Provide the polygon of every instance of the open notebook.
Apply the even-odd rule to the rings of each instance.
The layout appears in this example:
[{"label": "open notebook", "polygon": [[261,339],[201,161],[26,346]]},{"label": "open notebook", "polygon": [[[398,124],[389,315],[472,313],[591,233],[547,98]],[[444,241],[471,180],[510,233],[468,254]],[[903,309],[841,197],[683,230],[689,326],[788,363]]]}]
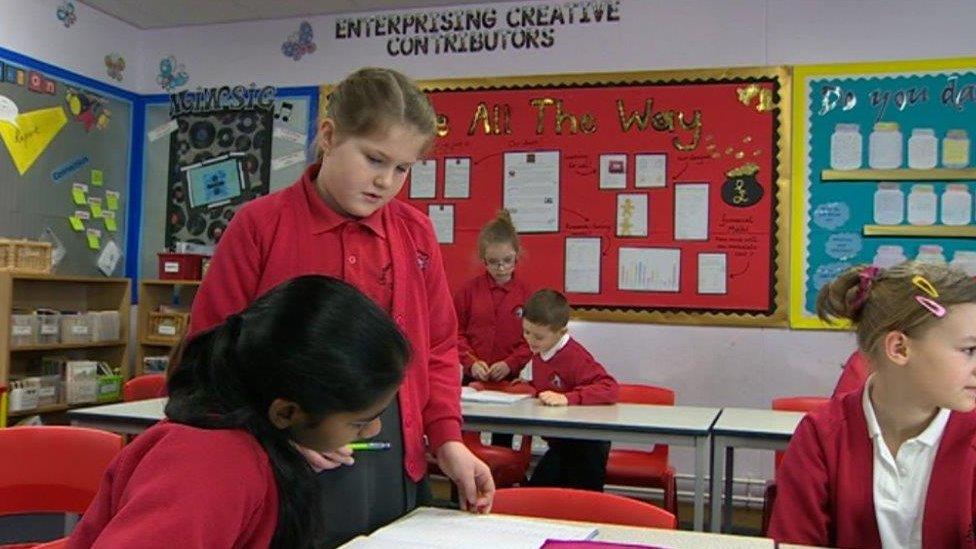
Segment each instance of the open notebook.
[{"label": "open notebook", "polygon": [[532,395],[508,393],[498,391],[486,390],[479,391],[473,388],[466,386],[462,387],[461,398],[462,402],[483,403],[510,404],[524,399],[531,398]]},{"label": "open notebook", "polygon": [[357,538],[343,547],[358,549],[394,549],[475,547],[513,549],[537,549],[550,539],[575,540],[589,540],[598,533],[595,527],[579,526],[494,515],[476,515],[444,509],[423,508],[415,511],[406,517],[378,530],[369,536]]}]

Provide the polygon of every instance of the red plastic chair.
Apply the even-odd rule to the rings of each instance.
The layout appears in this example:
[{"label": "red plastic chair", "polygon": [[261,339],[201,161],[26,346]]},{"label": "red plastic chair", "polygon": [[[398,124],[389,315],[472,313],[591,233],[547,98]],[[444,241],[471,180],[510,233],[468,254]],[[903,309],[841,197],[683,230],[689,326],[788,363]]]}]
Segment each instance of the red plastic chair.
[{"label": "red plastic chair", "polygon": [[644,527],[675,529],[677,523],[675,515],[649,503],[608,493],[564,488],[521,487],[496,490],[491,512],[504,514],[555,519]]},{"label": "red plastic chair", "polygon": [[59,513],[83,514],[97,492],[107,467],[123,447],[123,440],[120,435],[92,429],[62,426],[0,428],[0,516],[36,513]]},{"label": "red plastic chair", "polygon": [[161,396],[166,383],[166,376],[163,374],[148,374],[135,377],[125,383],[123,390],[123,400],[127,402],[157,398]]},{"label": "red plastic chair", "polygon": [[[815,396],[798,396],[794,397],[784,397],[773,399],[772,404],[772,410],[800,412],[809,412],[829,402],[830,398]],[[773,481],[768,483],[765,490],[761,531],[761,535],[766,536],[777,492],[776,483]],[[785,453],[778,450],[775,454],[775,469],[777,473]]]},{"label": "red plastic chair", "polygon": [[[669,449],[667,445],[656,444],[651,451],[617,449],[610,452],[607,467],[606,484],[664,489],[663,509],[677,516],[677,496],[675,470],[669,463]],[[675,405],[675,394],[673,390],[658,386],[634,384],[620,384],[620,403]]]},{"label": "red plastic chair", "polygon": [[[464,431],[461,436],[465,444],[475,455],[489,466],[497,488],[510,487],[524,482],[531,458],[531,436],[522,436],[519,450],[499,446],[485,445],[481,442],[481,436],[479,432],[471,431]],[[535,389],[528,383],[492,382],[485,382],[475,381],[468,385],[478,390],[492,390],[510,393],[535,395]]]}]

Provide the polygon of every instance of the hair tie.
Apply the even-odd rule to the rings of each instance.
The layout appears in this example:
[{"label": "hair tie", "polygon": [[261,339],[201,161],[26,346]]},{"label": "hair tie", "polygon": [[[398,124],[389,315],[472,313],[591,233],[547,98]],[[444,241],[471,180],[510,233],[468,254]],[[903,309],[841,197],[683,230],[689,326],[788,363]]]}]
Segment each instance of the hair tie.
[{"label": "hair tie", "polygon": [[856,313],[862,308],[868,299],[873,282],[878,278],[883,270],[876,266],[870,266],[861,270],[859,274],[859,280],[858,289],[854,299],[850,306],[852,311]]}]

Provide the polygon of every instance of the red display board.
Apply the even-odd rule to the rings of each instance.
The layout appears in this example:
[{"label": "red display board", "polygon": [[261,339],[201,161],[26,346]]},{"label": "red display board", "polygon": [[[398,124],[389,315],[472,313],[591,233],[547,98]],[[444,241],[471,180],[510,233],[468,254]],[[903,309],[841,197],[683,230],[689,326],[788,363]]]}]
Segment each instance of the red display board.
[{"label": "red display board", "polygon": [[570,76],[424,83],[439,116],[439,137],[427,162],[416,165],[400,197],[431,216],[439,232],[449,281],[453,289],[485,269],[475,256],[478,231],[503,206],[512,210],[524,250],[516,273],[535,287],[551,287],[566,293],[580,317],[630,321],[776,325],[785,320],[785,186],[788,179],[784,133],[788,135],[788,75],[784,69],[732,69],[723,71]]}]

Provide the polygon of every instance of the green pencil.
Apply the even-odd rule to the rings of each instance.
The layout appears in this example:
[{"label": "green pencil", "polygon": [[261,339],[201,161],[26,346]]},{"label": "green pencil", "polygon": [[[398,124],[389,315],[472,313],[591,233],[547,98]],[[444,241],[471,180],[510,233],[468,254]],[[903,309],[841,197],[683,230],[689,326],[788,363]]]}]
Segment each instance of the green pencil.
[{"label": "green pencil", "polygon": [[382,442],[376,441],[374,442],[352,442],[347,445],[351,450],[356,451],[385,450],[391,449],[391,442]]}]

